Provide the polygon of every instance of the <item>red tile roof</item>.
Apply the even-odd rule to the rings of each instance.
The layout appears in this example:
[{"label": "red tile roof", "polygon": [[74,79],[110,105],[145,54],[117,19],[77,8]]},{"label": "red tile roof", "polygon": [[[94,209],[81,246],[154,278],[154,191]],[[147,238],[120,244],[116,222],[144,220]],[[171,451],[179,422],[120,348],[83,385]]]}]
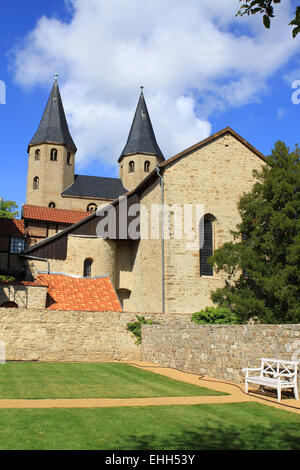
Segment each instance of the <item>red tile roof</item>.
[{"label": "red tile roof", "polygon": [[76,278],[69,276],[57,274],[38,274],[35,280],[48,285],[48,293],[47,308],[53,310],[89,311],[122,311],[122,308],[112,283],[109,277],[94,278]]},{"label": "red tile roof", "polygon": [[4,218],[0,218],[0,235],[12,235],[18,237],[25,235],[26,233],[23,220],[17,219]]},{"label": "red tile roof", "polygon": [[90,213],[85,211],[75,210],[68,210],[38,206],[24,204],[22,210],[22,217],[25,219],[45,221],[49,221],[59,223],[72,224],[76,223],[90,215]]}]

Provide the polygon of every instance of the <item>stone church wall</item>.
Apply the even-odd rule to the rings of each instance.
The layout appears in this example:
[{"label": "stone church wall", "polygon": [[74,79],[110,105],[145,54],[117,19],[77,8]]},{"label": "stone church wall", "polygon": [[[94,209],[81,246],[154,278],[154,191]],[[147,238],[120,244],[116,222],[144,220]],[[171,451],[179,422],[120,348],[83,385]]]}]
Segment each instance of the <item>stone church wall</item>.
[{"label": "stone church wall", "polygon": [[[180,323],[176,321],[168,324],[150,325],[142,325],[142,360],[185,371],[237,383],[243,382],[244,378],[241,368],[250,367],[260,367],[260,357],[300,361],[300,324],[268,325],[198,325],[191,322]],[[300,387],[300,373],[298,377]]]},{"label": "stone church wall", "polygon": [[[241,195],[245,192],[249,192],[255,182],[252,171],[261,167],[264,162],[244,145],[231,135],[225,135],[167,167],[164,175],[165,191],[165,203],[170,206],[177,203],[182,207],[186,204],[190,204],[194,207],[198,204],[204,204],[204,214],[210,214],[214,217],[213,228],[213,238],[214,250],[220,247],[226,242],[233,240],[230,230],[234,230],[240,221],[237,205]],[[200,276],[200,249],[187,249],[186,239],[171,239],[165,241],[165,268],[166,312],[195,312],[212,304],[210,297],[211,291],[223,286],[224,282],[221,275],[205,276]],[[170,226],[170,231],[174,233],[174,227]]]},{"label": "stone church wall", "polygon": [[[55,311],[31,309],[18,309],[0,308],[0,341],[4,342],[6,350],[6,360],[33,361],[31,360],[50,361],[112,361],[117,360],[132,361],[141,359],[141,347],[134,344],[135,340],[127,329],[127,323],[136,320],[136,314],[132,313]],[[157,322],[190,321],[190,315],[173,315],[145,314],[146,318],[151,319]]]}]

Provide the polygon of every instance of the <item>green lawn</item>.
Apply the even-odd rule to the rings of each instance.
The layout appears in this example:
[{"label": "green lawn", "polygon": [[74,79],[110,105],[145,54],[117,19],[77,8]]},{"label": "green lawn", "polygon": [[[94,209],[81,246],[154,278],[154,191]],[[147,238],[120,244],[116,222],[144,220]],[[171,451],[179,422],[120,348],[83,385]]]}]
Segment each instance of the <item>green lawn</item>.
[{"label": "green lawn", "polygon": [[257,403],[234,404],[140,407],[77,409],[20,409],[0,410],[0,450],[14,449],[31,450],[88,450],[92,449],[101,450],[172,450],[254,449],[260,450],[279,449],[300,449],[300,416],[290,412],[279,410]]},{"label": "green lawn", "polygon": [[112,363],[91,364],[87,363],[51,363],[9,362],[4,365],[0,365],[0,399],[9,398],[26,399],[81,398],[124,398],[147,397],[176,396],[188,396],[221,395],[221,393],[194,385],[175,380],[141,369],[126,364]]}]

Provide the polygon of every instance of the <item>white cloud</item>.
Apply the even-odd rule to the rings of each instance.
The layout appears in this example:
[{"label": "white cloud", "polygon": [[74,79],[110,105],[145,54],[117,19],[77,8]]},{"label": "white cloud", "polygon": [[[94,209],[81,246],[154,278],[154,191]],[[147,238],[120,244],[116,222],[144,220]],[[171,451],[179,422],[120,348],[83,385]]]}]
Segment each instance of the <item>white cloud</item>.
[{"label": "white cloud", "polygon": [[138,97],[139,85],[144,85],[146,99],[158,142],[167,157],[208,136],[211,131],[209,119],[214,111],[257,101],[267,88],[269,78],[297,52],[298,44],[291,39],[291,32],[287,27],[290,17],[289,1],[279,7],[270,31],[263,28],[261,16],[236,18],[237,0],[155,0],[146,2],[135,0],[67,0],[73,8],[73,16],[68,24],[53,18],[42,17],[26,39],[24,45],[16,49],[14,57],[15,80],[27,88],[37,84],[48,84],[55,71],[59,71],[61,91],[73,136],[79,150],[77,159],[82,168],[88,160],[96,158],[105,164],[114,165],[126,142]]}]

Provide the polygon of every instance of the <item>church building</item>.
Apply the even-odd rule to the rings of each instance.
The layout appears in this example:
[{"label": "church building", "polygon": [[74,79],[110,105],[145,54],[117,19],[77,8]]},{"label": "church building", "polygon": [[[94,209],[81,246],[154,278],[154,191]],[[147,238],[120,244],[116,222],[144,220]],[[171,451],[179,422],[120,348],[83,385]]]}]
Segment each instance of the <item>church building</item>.
[{"label": "church building", "polygon": [[[69,130],[56,78],[40,124],[28,147],[29,154],[26,204],[22,207],[22,217],[31,242],[29,246],[21,255],[26,265],[26,280],[31,282],[39,275],[64,275],[80,278],[94,278],[109,277],[121,303],[123,311],[142,313],[150,312],[193,313],[211,304],[210,293],[224,284],[224,279],[211,268],[207,261],[213,251],[232,239],[230,232],[240,220],[237,205],[242,193],[250,191],[255,181],[252,171],[265,164],[265,157],[261,153],[229,127],[223,129],[166,160],[157,142],[143,92],[141,92],[127,141],[118,158],[119,168],[119,178],[77,175],[74,170],[77,149]],[[178,235],[180,226],[183,221],[185,208],[193,208],[200,206],[204,209],[200,220],[204,231],[202,243],[190,243],[186,236]],[[112,207],[116,215],[117,225],[114,231],[103,237],[98,229]],[[125,200],[128,208],[126,234],[120,225],[122,206]],[[153,207],[158,208],[158,227],[151,233],[153,221],[141,216],[152,214]],[[199,234],[199,220],[193,215],[188,234]],[[134,226],[136,230],[132,232],[129,226]],[[106,205],[107,211],[99,212]]]}]

